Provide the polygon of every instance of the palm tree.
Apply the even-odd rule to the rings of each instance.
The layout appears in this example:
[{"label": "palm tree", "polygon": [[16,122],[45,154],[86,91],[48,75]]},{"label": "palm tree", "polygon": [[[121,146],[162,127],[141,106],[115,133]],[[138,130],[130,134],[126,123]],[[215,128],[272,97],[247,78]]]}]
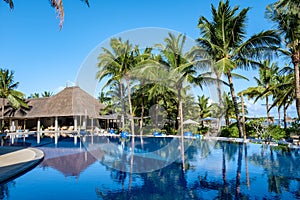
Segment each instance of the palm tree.
[{"label": "palm tree", "polygon": [[124,95],[125,97],[123,86],[124,88],[124,71],[129,63],[128,56],[132,49],[132,45],[127,41],[123,43],[121,38],[117,39],[118,38],[111,38],[110,44],[112,51],[108,50],[110,49],[102,48],[103,52],[98,57],[99,61],[98,66],[99,70],[96,77],[100,81],[104,79],[104,78],[108,78],[107,83],[103,86],[102,90],[109,86],[113,84],[118,84],[119,94],[120,101],[122,110],[121,115],[121,128],[124,129],[125,125],[125,108]]},{"label": "palm tree", "polygon": [[[51,5],[51,6],[55,8],[57,13],[58,13],[58,17],[60,18],[60,28],[62,28],[64,19],[64,12],[63,1],[61,0],[49,0],[49,1]],[[11,10],[12,9],[14,8],[14,5],[13,0],[2,0],[5,2],[9,4]],[[89,6],[89,1],[87,0],[80,0],[83,1],[87,4],[88,8]]]},{"label": "palm tree", "polygon": [[169,72],[169,81],[173,83],[174,87],[173,89],[176,90],[178,105],[177,103],[178,113],[178,119],[177,123],[181,134],[183,137],[183,109],[182,111],[183,105],[183,100],[184,82],[190,82],[195,81],[197,73],[195,69],[195,62],[191,61],[190,56],[191,56],[189,51],[186,53],[183,52],[184,44],[185,46],[186,36],[181,34],[177,36],[171,33],[169,33],[167,38],[164,39],[165,45],[161,44],[156,45],[160,50],[162,54],[165,59],[164,62]]},{"label": "palm tree", "polygon": [[41,96],[44,97],[49,97],[53,95],[53,93],[49,91],[43,91],[45,92],[41,93]]},{"label": "palm tree", "polygon": [[142,52],[136,47],[134,51],[135,53],[135,60],[134,58],[135,64],[134,62],[135,68],[137,70],[131,69],[131,75],[140,82],[140,87],[136,90],[135,94],[137,98],[135,98],[135,102],[136,100],[140,102],[141,109],[140,116],[140,134],[142,137],[143,133],[143,129],[145,110],[145,98],[146,94],[145,87],[145,81],[144,74],[141,74],[140,70],[139,72],[140,66],[141,66],[145,65],[143,64],[148,62],[146,61],[150,61],[150,58],[155,60],[155,58],[153,54],[151,53],[152,49],[153,48],[147,48]]},{"label": "palm tree", "polygon": [[[202,96],[198,96],[197,103],[199,110],[199,116],[201,119],[206,118],[211,116],[211,111],[212,105],[209,105],[209,101],[208,103],[209,98],[208,98],[203,95]],[[203,120],[201,124],[203,128]]]},{"label": "palm tree", "polygon": [[4,114],[5,100],[9,101],[8,102],[13,108],[17,109],[21,107],[28,108],[28,105],[25,103],[24,98],[24,94],[21,92],[16,90],[19,84],[19,82],[14,82],[14,72],[7,69],[0,69],[0,96],[2,99],[2,130],[4,127]]},{"label": "palm tree", "polygon": [[235,112],[233,103],[229,93],[224,92],[223,95],[224,112],[225,121],[225,125],[228,126],[229,126],[230,122],[230,118],[234,118]]},{"label": "palm tree", "polygon": [[34,94],[29,94],[31,95],[27,98],[40,98],[40,94],[38,93],[32,93]]},{"label": "palm tree", "polygon": [[239,9],[238,6],[231,8],[228,0],[224,1],[226,2],[220,1],[217,10],[212,4],[211,8],[213,19],[211,22],[203,16],[199,18],[198,28],[200,29],[201,37],[197,39],[201,47],[207,50],[209,54],[215,62],[216,68],[227,76],[231,94],[234,105],[239,132],[239,136],[241,137],[243,133],[238,108],[235,91],[232,78],[232,70],[243,67],[246,69],[251,66],[255,68],[256,64],[249,59],[257,59],[264,55],[269,55],[274,50],[276,46],[280,44],[280,40],[274,31],[265,31],[254,35],[245,41],[246,35],[246,18],[249,8],[246,8],[237,13]]},{"label": "palm tree", "polygon": [[128,40],[123,42],[121,38],[111,38],[110,44],[112,51],[105,48],[101,49],[104,51],[99,55],[99,61],[98,66],[100,69],[96,76],[100,81],[105,77],[109,78],[107,82],[104,87],[106,87],[114,82],[119,83],[119,87],[122,109],[122,129],[124,129],[125,104],[123,97],[125,96],[123,92],[123,84],[126,83],[127,96],[129,109],[131,129],[132,134],[134,137],[134,129],[133,110],[131,96],[132,91],[131,90],[131,82],[133,78],[131,71],[135,66],[139,65],[139,61],[141,60],[140,56],[137,51],[138,47],[132,48],[132,44],[130,44]]},{"label": "palm tree", "polygon": [[278,106],[278,109],[283,108],[284,116],[284,127],[286,130],[287,126],[287,122],[286,124],[287,118],[287,111],[288,107],[292,104],[295,98],[295,91],[294,87],[295,83],[294,75],[295,74],[291,73],[286,75],[277,76],[277,84],[271,88],[269,89],[273,91],[273,104],[271,105],[269,109],[272,109],[274,106]]},{"label": "palm tree", "polygon": [[259,78],[255,77],[254,78],[257,83],[257,87],[250,87],[240,93],[243,93],[243,95],[248,96],[249,99],[256,98],[254,102],[256,102],[260,98],[265,98],[266,109],[268,121],[268,123],[270,119],[269,108],[269,95],[273,95],[272,90],[269,89],[272,87],[275,83],[276,85],[276,76],[277,78],[279,67],[278,69],[277,63],[271,63],[270,60],[265,60],[259,63],[261,64],[261,65],[259,69]]},{"label": "palm tree", "polygon": [[283,39],[282,40],[286,48],[287,49],[281,49],[280,52],[287,56],[291,58],[291,61],[294,67],[295,91],[296,106],[297,110],[298,118],[300,118],[300,77],[299,73],[300,55],[300,21],[299,12],[300,6],[298,1],[286,0],[279,0],[272,4],[267,7],[266,15],[272,22],[276,23],[278,30]]}]

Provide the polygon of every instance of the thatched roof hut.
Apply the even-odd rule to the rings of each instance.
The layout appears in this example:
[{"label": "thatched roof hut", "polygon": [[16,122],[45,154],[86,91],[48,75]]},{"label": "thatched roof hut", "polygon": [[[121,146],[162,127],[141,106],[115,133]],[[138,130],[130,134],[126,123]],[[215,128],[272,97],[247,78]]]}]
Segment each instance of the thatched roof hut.
[{"label": "thatched roof hut", "polygon": [[7,108],[5,111],[5,117],[16,118],[20,119],[24,118],[28,119],[32,118],[55,117],[64,117],[81,116],[85,116],[91,118],[100,118],[100,110],[104,109],[104,105],[99,103],[99,101],[77,86],[72,87],[67,87],[63,90],[57,94],[53,96],[44,98],[38,98],[28,99],[27,102],[29,106],[29,109],[20,109],[13,112],[8,110],[11,108]]}]

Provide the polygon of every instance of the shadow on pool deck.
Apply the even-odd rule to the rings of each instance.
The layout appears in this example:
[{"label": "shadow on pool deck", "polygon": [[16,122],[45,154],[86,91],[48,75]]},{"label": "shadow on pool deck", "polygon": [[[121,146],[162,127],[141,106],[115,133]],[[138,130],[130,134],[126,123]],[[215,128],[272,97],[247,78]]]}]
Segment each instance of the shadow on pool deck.
[{"label": "shadow on pool deck", "polygon": [[0,184],[1,184],[21,175],[27,172],[37,165],[42,161],[44,157],[44,153],[40,150],[35,148],[27,148],[23,149],[11,148],[0,148],[1,149],[0,160]]}]

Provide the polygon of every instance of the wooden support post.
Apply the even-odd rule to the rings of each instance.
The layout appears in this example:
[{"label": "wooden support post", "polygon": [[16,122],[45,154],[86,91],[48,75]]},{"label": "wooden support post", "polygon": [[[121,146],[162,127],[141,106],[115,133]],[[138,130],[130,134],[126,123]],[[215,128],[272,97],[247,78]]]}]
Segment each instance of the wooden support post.
[{"label": "wooden support post", "polygon": [[59,132],[58,127],[58,117],[55,117],[55,144],[59,143],[58,142],[58,130]]},{"label": "wooden support post", "polygon": [[37,122],[37,144],[41,143],[40,142],[40,117]]}]

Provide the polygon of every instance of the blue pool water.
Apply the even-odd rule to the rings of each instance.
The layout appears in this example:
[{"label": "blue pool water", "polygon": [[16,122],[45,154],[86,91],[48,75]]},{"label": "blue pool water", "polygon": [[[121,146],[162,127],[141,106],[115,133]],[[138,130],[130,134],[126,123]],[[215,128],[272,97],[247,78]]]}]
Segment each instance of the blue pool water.
[{"label": "blue pool water", "polygon": [[[135,138],[133,146],[131,139],[122,140],[117,137],[96,137],[92,139],[87,138],[74,144],[72,139],[63,139],[55,146],[53,139],[42,139],[42,144],[37,147],[45,152],[45,159],[38,166],[21,176],[0,186],[0,199],[127,199],[256,199],[300,199],[300,149],[287,150],[282,148],[266,146],[259,144],[243,144],[211,141],[186,139],[184,143],[185,153],[183,160],[180,154],[180,144],[179,139],[163,138]],[[174,162],[168,162],[169,157],[178,155]],[[151,156],[150,161],[146,159],[141,155]],[[122,169],[118,167],[120,163],[124,165]],[[135,153],[131,154],[132,146]],[[31,146],[36,146],[33,140]],[[27,140],[27,147],[31,141]],[[134,161],[130,163],[132,156]],[[146,152],[155,152],[150,154]]]}]

